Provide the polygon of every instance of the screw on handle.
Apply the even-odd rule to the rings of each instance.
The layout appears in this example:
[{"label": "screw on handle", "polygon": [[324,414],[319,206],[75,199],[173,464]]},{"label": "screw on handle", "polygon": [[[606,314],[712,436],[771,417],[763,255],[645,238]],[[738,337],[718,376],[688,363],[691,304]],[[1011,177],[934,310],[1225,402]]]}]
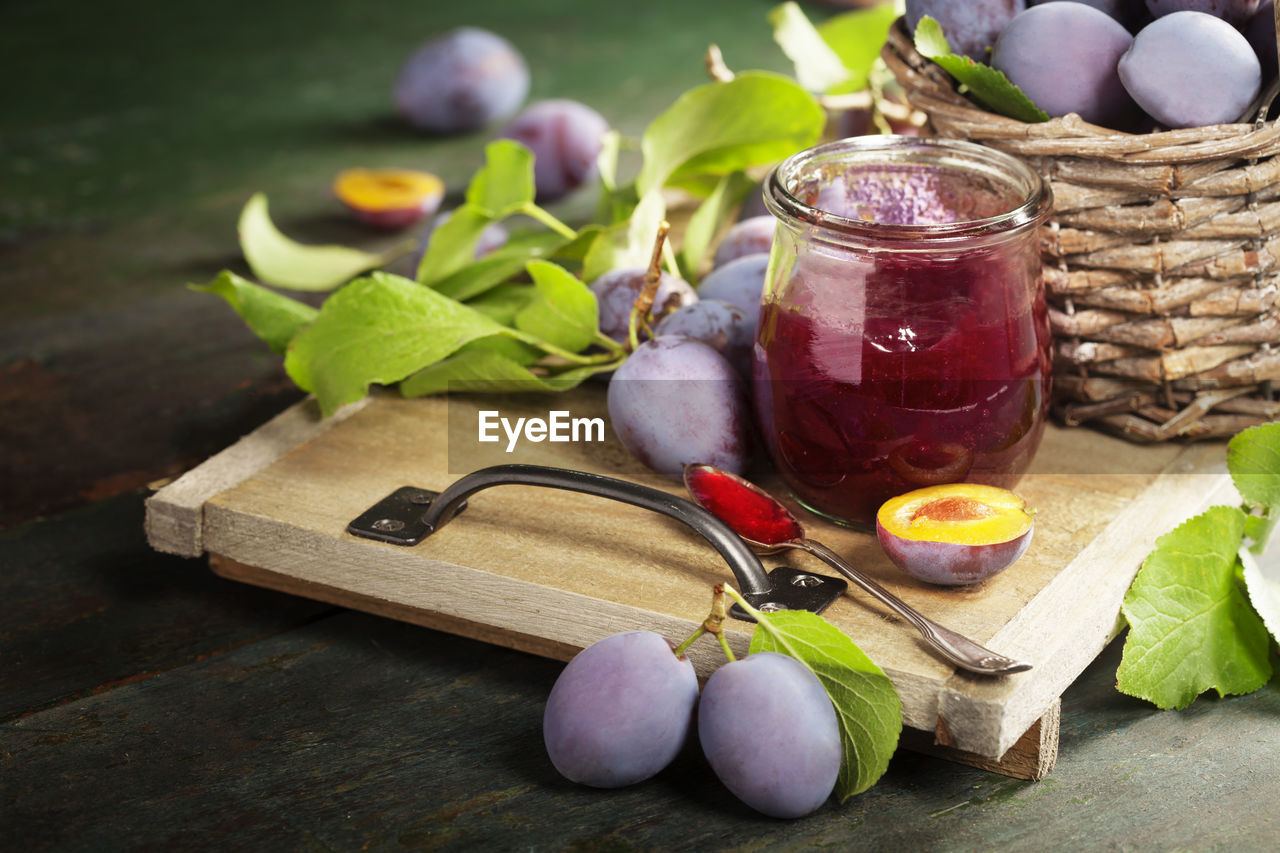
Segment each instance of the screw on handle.
[{"label": "screw on handle", "polygon": [[457,480],[432,501],[422,518],[428,537],[451,520],[469,496],[483,489],[499,485],[523,485],[555,488],[603,497],[658,512],[688,525],[709,542],[724,558],[735,575],[741,593],[754,605],[769,598],[773,587],[759,559],[733,530],[709,512],[686,499],[646,486],[610,477],[572,470],[532,465],[510,464],[480,469]]}]

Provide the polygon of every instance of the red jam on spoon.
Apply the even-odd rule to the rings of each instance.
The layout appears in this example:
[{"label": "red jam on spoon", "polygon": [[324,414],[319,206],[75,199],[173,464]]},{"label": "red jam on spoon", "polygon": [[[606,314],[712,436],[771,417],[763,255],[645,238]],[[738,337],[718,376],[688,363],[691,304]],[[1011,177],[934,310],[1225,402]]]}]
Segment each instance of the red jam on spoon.
[{"label": "red jam on spoon", "polygon": [[727,472],[707,466],[687,465],[684,472],[685,484],[697,502],[731,527],[739,536],[757,543],[770,546],[802,538],[804,532],[798,521],[779,503],[771,497],[758,491],[755,487]]}]

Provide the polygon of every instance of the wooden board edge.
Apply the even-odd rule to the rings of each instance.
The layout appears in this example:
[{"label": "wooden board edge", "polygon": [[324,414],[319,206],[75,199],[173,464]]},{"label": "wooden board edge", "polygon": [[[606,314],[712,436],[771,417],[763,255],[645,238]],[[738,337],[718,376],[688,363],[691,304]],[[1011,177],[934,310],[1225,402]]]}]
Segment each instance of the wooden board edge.
[{"label": "wooden board edge", "polygon": [[292,405],[260,427],[151,495],[145,502],[146,514],[144,526],[150,546],[158,551],[189,557],[198,556],[204,552],[203,531],[203,505],[212,497],[238,485],[284,455],[296,449],[364,408],[370,397],[341,409],[329,418],[323,418],[313,397]]},{"label": "wooden board edge", "polygon": [[1058,698],[1017,740],[998,760],[947,745],[950,739],[945,722],[940,718],[938,730],[932,734],[911,729],[904,729],[901,745],[911,750],[1008,776],[1029,781],[1040,781],[1050,773],[1057,762],[1061,714],[1061,702]]},{"label": "wooden board edge", "polygon": [[486,624],[444,614],[431,612],[383,599],[248,565],[218,554],[209,554],[209,564],[215,574],[228,579],[368,613],[436,630],[557,660],[568,661],[578,650],[571,645],[528,634],[506,630],[500,631]]},{"label": "wooden board edge", "polygon": [[[560,661],[568,661],[580,650],[573,645],[507,629],[499,630],[484,623],[430,611],[253,566],[219,554],[209,554],[209,564],[214,573],[224,578],[336,605]],[[1052,769],[1057,754],[1058,708],[1057,703],[998,761],[943,745],[937,733],[904,727],[899,745],[912,751],[1022,779],[1040,780]]]},{"label": "wooden board edge", "polygon": [[[1118,631],[1116,618],[1124,595],[1158,534],[1150,534],[1150,541],[1120,535],[1127,529],[1136,529],[1134,518],[1162,518],[1157,506],[1168,503],[1170,484],[1167,477],[1143,490],[1066,568],[989,641],[990,648],[1016,657],[1027,656],[1025,645],[1033,633],[1037,644],[1044,648],[1044,625],[1093,623],[1097,642],[1085,644],[1064,635],[1051,645],[1052,659],[1035,661],[1033,671],[997,680],[980,680],[958,672],[939,699],[939,722],[945,726],[949,745],[995,758],[1010,748],[1097,656]],[[1222,464],[1204,465],[1204,448],[1188,448],[1167,465],[1166,474],[1183,479],[1173,487],[1198,497],[1192,509],[1170,513],[1161,528],[1167,531],[1233,490]],[[1072,568],[1098,560],[1116,568],[1106,576],[1103,590],[1094,589],[1092,595],[1063,594],[1073,586],[1069,578]],[[1205,488],[1201,478],[1213,476],[1213,486]],[[983,745],[996,746],[990,753]]]}]

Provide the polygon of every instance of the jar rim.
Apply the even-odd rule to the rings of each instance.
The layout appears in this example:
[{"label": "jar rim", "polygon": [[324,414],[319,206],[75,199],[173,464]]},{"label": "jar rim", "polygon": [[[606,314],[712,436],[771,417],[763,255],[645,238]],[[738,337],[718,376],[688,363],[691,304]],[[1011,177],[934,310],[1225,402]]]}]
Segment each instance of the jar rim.
[{"label": "jar rim", "polygon": [[[873,135],[837,140],[806,149],[791,156],[774,168],[765,183],[764,205],[779,221],[796,220],[843,237],[935,242],[939,240],[994,236],[1045,222],[1052,211],[1052,192],[1042,177],[1025,162],[1005,152],[963,140],[945,138],[892,135]],[[796,197],[792,191],[807,166],[819,160],[833,161],[844,159],[851,165],[897,165],[905,163],[934,164],[981,173],[1019,192],[1023,199],[1017,205],[992,216],[937,224],[892,224],[849,218],[815,208]]]}]

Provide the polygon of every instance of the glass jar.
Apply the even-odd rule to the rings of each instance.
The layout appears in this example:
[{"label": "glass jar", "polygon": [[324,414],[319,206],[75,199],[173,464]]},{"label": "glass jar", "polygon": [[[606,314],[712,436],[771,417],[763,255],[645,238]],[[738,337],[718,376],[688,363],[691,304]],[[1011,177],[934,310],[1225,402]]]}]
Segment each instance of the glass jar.
[{"label": "glass jar", "polygon": [[1052,356],[1037,233],[1051,209],[1051,192],[1036,172],[1014,157],[972,143],[935,138],[870,136],[836,141],[794,155],[777,167],[765,185],[765,204],[778,220],[764,291],[753,361],[753,381],[760,428],[778,470],[797,499],[809,509],[844,523],[871,524],[879,506],[890,497],[924,486],[966,481],[1011,487],[1028,467],[1042,437],[1049,401]]}]

